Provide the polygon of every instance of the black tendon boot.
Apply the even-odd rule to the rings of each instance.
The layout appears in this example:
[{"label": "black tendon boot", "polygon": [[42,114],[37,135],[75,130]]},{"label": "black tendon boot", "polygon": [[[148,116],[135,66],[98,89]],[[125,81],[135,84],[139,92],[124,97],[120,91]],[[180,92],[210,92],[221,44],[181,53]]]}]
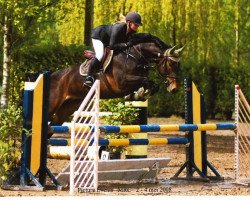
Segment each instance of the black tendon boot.
[{"label": "black tendon boot", "polygon": [[89,67],[87,76],[85,80],[84,85],[89,86],[87,87],[91,87],[93,85],[94,81],[94,77],[93,76],[95,70],[96,72],[96,69],[99,69],[101,64],[99,60],[96,58],[94,58],[91,62]]}]

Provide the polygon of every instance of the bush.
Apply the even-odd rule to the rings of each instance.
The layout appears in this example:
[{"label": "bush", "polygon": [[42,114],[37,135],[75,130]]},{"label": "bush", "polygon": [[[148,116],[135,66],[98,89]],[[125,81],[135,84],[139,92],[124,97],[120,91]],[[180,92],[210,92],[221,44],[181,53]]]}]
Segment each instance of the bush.
[{"label": "bush", "polygon": [[112,112],[112,115],[107,116],[103,117],[104,121],[109,124],[116,125],[122,125],[124,124],[129,125],[134,123],[139,120],[138,118],[139,114],[139,110],[140,109],[127,106],[125,104],[124,100],[120,99],[111,99],[107,100],[102,100],[100,106],[100,110],[103,111],[108,112]]},{"label": "bush", "polygon": [[[139,114],[139,110],[140,109],[127,106],[125,104],[124,100],[120,99],[110,99],[108,100],[102,100],[100,104],[100,110],[103,111],[108,112],[112,112],[112,115],[104,116],[103,118],[104,122],[113,125],[124,125],[124,124],[128,125],[133,124],[140,119],[138,118]],[[106,140],[107,139],[124,139],[128,138],[128,134],[109,133],[105,135]],[[113,153],[117,152],[122,153],[126,148],[127,147],[121,146],[116,146],[118,147],[112,146],[108,146],[106,150]]]},{"label": "bush", "polygon": [[7,178],[15,168],[17,168],[18,161],[20,157],[20,145],[22,129],[22,110],[16,106],[14,105],[9,105],[8,107],[0,111],[0,164],[1,162],[0,169],[0,180],[1,182]]}]

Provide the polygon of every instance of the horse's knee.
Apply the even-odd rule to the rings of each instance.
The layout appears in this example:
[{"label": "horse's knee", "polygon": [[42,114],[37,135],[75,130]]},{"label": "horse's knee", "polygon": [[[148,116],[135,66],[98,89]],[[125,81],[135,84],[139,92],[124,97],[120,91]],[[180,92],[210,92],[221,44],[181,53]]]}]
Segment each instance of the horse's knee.
[{"label": "horse's knee", "polygon": [[159,90],[159,84],[155,83],[154,83],[151,88],[151,95],[152,95],[158,92]]},{"label": "horse's knee", "polygon": [[61,124],[60,119],[57,114],[52,115],[49,119],[50,121],[50,125],[61,125],[62,123]]},{"label": "horse's knee", "polygon": [[129,83],[124,80],[119,80],[121,81],[117,82],[117,85],[118,89],[123,90],[125,90],[127,88],[128,84]]},{"label": "horse's knee", "polygon": [[150,83],[151,81],[147,78],[146,77],[142,80],[141,85],[142,86],[145,88],[150,88],[151,84]]},{"label": "horse's knee", "polygon": [[158,92],[159,90],[159,84],[158,84],[153,81],[149,80],[145,80],[144,85],[143,86],[148,89],[150,89],[151,93],[151,95],[152,95]]}]

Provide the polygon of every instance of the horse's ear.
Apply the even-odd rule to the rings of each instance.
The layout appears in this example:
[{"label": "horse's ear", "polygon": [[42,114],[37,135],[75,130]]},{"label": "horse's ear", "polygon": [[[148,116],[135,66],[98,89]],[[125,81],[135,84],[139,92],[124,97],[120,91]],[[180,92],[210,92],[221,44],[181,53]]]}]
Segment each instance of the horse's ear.
[{"label": "horse's ear", "polygon": [[164,56],[170,56],[174,54],[175,50],[175,49],[177,46],[176,44],[175,46],[171,48],[166,50],[164,54]]},{"label": "horse's ear", "polygon": [[182,52],[184,49],[186,45],[184,45],[184,46],[174,51],[174,54],[178,54],[176,55],[181,56]]},{"label": "horse's ear", "polygon": [[170,49],[169,52],[171,56],[173,53],[174,53],[177,46],[176,44],[175,46]]},{"label": "horse's ear", "polygon": [[181,56],[182,52],[184,49],[186,45],[185,45],[182,47],[178,49],[176,49],[177,45],[175,45],[175,46],[171,48],[166,50],[164,54],[164,56],[173,57],[179,58]]}]

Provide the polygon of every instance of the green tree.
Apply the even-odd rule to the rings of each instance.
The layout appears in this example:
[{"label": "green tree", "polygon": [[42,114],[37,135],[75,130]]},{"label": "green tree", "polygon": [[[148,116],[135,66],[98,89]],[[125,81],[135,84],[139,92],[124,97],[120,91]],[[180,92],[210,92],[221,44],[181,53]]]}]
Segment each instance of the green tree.
[{"label": "green tree", "polygon": [[0,8],[2,12],[0,14],[0,20],[1,28],[3,31],[3,74],[2,85],[1,106],[7,106],[8,100],[8,96],[10,81],[10,77],[12,62],[11,64],[12,56],[14,51],[18,51],[18,48],[27,41],[30,35],[34,35],[38,31],[34,31],[34,26],[41,18],[41,13],[54,3],[57,1],[53,0],[49,1],[41,0],[29,0],[25,1],[11,0],[0,0]]}]

